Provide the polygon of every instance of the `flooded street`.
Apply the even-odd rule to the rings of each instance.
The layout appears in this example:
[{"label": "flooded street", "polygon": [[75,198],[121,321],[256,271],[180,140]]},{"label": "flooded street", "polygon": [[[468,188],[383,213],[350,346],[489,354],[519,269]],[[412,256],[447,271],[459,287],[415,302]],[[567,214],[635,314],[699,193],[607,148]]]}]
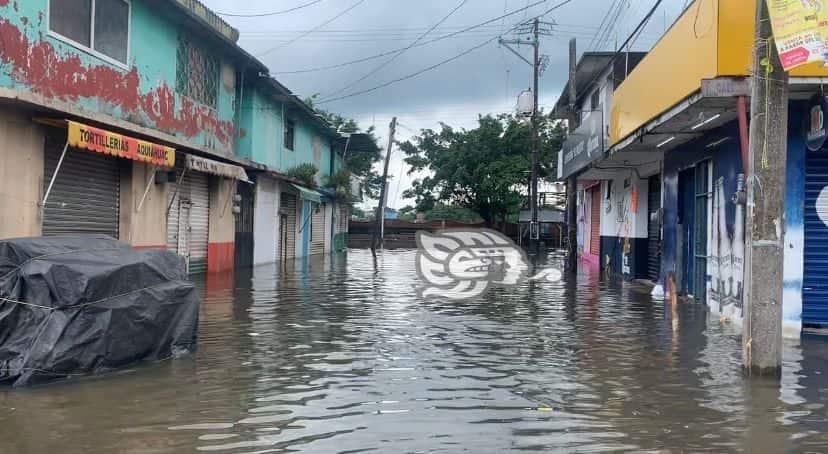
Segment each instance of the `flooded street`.
[{"label": "flooded street", "polygon": [[517,288],[492,290],[483,300],[457,303],[417,300],[413,251],[387,252],[375,264],[368,251],[352,251],[348,254],[312,260],[294,271],[281,272],[274,266],[236,272],[235,278],[205,277],[199,351],[193,356],[90,379],[30,389],[0,391],[0,453],[101,452],[165,453],[198,451],[239,453],[280,452],[348,453],[563,451],[627,450],[661,452],[749,452],[828,452],[828,342],[819,336],[785,344],[782,387],[760,382],[749,385],[741,376],[741,340],[734,328],[709,317],[702,305],[682,304],[676,323],[662,301],[650,299],[644,288],[599,280],[597,275],[584,274],[575,282],[525,284]]}]

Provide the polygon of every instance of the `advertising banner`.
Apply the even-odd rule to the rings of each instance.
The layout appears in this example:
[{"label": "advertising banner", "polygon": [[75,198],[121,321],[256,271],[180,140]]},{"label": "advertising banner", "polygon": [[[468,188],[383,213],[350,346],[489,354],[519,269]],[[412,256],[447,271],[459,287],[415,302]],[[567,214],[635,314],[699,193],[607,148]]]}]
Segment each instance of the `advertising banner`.
[{"label": "advertising banner", "polygon": [[93,127],[73,121],[68,121],[68,142],[70,146],[96,152],[165,167],[173,167],[175,163],[175,150],[172,148],[148,142],[113,132]]},{"label": "advertising banner", "polygon": [[594,111],[583,119],[583,123],[568,136],[563,145],[559,158],[559,179],[564,179],[581,170],[603,155],[604,147],[604,135],[603,116],[601,111]]},{"label": "advertising banner", "polygon": [[828,23],[828,0],[767,0],[768,11],[770,16],[774,39],[782,66],[786,71],[802,65],[818,61],[824,62],[826,57],[825,30]]}]

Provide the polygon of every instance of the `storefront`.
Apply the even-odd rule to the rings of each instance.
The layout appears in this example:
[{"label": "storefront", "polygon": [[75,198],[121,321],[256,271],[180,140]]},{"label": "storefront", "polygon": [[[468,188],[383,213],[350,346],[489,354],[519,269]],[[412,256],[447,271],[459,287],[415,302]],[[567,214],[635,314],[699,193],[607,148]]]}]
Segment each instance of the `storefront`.
[{"label": "storefront", "polygon": [[[176,159],[174,149],[72,121],[48,120],[47,125],[66,127],[66,133],[56,127],[46,134],[44,154],[43,198],[41,202],[42,218],[42,232],[43,236],[68,234],[98,234],[119,238],[121,218],[121,184],[122,174],[128,174],[133,160],[160,168],[171,168]],[[153,183],[148,181],[147,187]]]},{"label": "storefront", "polygon": [[[190,273],[200,273],[208,270],[211,243],[221,244],[221,248],[215,248],[214,254],[225,256],[228,252],[223,244],[235,242],[235,221],[233,210],[233,200],[235,196],[235,186],[238,181],[250,183],[243,168],[187,154],[175,169],[173,178],[174,186],[168,189],[167,226],[167,249],[177,253],[185,258]],[[220,238],[225,241],[211,241],[211,218],[223,220],[223,224],[230,224],[230,238]],[[215,195],[211,197],[210,177],[233,180],[232,189],[222,191],[222,184],[215,184]],[[230,256],[235,260],[235,247]],[[226,237],[226,232],[216,233]],[[212,202],[218,202],[214,207]]]}]

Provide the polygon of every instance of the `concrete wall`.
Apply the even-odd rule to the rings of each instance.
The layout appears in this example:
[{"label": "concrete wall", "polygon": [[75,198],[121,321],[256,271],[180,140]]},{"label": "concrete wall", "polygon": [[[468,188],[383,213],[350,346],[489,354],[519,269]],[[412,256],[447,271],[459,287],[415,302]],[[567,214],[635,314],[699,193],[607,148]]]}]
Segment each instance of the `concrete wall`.
[{"label": "concrete wall", "polygon": [[277,262],[277,247],[279,240],[279,220],[280,186],[276,180],[265,177],[258,177],[256,187],[256,195],[254,219],[254,265]]},{"label": "concrete wall", "polygon": [[601,182],[601,248],[600,265],[629,279],[637,279],[646,277],[647,260],[648,212],[647,200],[648,183],[646,179],[639,179],[631,171],[619,171],[614,179]]},{"label": "concrete wall", "polygon": [[[179,34],[190,34],[173,19],[173,11],[157,11],[141,0],[132,0],[128,60],[125,65],[100,57],[86,49],[76,46],[49,33],[48,0],[27,0],[23,1],[0,1],[0,78],[0,98],[17,98],[107,123],[128,127],[132,125],[150,133],[157,132],[190,146],[224,155],[232,155],[235,141],[235,71],[228,59],[220,56],[222,66],[219,77],[217,107],[208,107],[175,92],[176,56]],[[205,42],[201,37],[188,36],[193,43]]]},{"label": "concrete wall", "polygon": [[42,196],[44,145],[44,135],[42,127],[31,121],[29,117],[22,113],[13,111],[3,106],[0,110],[0,238],[38,236],[41,232],[39,205]]},{"label": "concrete wall", "polygon": [[210,208],[208,246],[208,272],[215,272],[228,270],[234,268],[235,238],[235,216],[232,211],[232,200],[227,201],[235,194],[235,184],[242,184],[230,179],[211,176],[209,184]]},{"label": "concrete wall", "polygon": [[[167,203],[167,190],[173,190],[164,184],[155,184],[152,172],[152,167],[138,162],[132,162],[124,165],[121,174],[120,226],[119,230],[120,240],[139,248],[153,248],[164,249],[166,245],[167,219],[166,215]],[[146,197],[139,212],[138,208],[147,185],[147,180],[152,180]]]}]

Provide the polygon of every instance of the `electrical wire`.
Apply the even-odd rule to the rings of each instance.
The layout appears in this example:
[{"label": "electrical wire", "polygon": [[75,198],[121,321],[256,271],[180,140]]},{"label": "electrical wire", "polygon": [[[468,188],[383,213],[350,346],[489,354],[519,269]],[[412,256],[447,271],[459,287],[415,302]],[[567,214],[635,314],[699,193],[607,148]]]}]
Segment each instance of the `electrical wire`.
[{"label": "electrical wire", "polygon": [[312,0],[312,1],[299,5],[295,7],[279,11],[264,13],[253,13],[247,14],[237,13],[219,12],[215,12],[216,14],[227,17],[264,17],[277,15],[284,14],[305,8],[321,2],[324,0]]},{"label": "electrical wire", "polygon": [[256,56],[261,57],[274,51],[285,47],[301,39],[319,29],[325,26],[346,14],[364,2],[366,0],[358,0],[354,4],[325,21],[313,28],[289,41],[269,49]]},{"label": "electrical wire", "polygon": [[413,42],[392,56],[387,60],[374,68],[356,80],[328,94],[327,97],[335,96],[351,88],[375,74],[387,66],[408,50],[413,47],[435,29],[441,25],[453,15],[457,11],[466,4],[468,0],[461,0],[460,3],[439,20],[436,24],[417,37]]},{"label": "electrical wire", "polygon": [[614,0],[609,9],[602,19],[601,23],[599,25],[598,29],[586,47],[588,49],[594,49],[593,44],[595,44],[599,36],[603,34],[603,30],[605,26],[607,21],[612,15],[612,13],[620,0]]},{"label": "electrical wire", "polygon": [[[498,39],[500,35],[490,38],[447,59],[415,72],[367,89],[362,90],[333,98],[318,100],[317,104],[328,103],[372,92],[396,83],[413,78],[451,62],[471,53]],[[574,0],[564,0],[550,8],[537,17],[541,17],[573,1]],[[513,31],[524,24],[520,23],[511,28],[509,32]],[[659,4],[662,0],[658,0]]]},{"label": "electrical wire", "polygon": [[[526,7],[520,8],[512,11],[504,15],[467,27],[455,32],[422,42],[415,47],[421,47],[454,36],[473,30],[521,12],[529,8],[548,2],[550,0],[539,0]],[[313,72],[330,69],[334,69],[375,59],[394,54],[404,48],[399,48],[367,57],[362,58],[337,64],[299,70],[287,71],[274,71],[273,74],[295,74]]]}]

